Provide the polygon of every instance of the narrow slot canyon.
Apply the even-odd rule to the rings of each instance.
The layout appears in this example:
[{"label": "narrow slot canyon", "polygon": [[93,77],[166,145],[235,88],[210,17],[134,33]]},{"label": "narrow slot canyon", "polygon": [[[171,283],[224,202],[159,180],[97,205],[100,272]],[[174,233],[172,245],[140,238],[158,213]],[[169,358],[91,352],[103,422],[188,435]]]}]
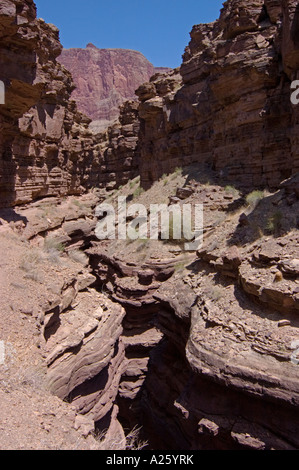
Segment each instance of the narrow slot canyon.
[{"label": "narrow slot canyon", "polygon": [[[209,297],[215,295],[213,310],[220,299],[205,286],[201,292],[196,292],[195,285],[201,285],[200,280],[216,279],[219,286],[228,293],[227,301],[234,315],[238,315],[237,305],[243,298],[243,307],[256,312],[258,308],[254,300],[247,296],[235,275],[240,267],[235,255],[225,258],[220,271],[211,264],[213,257],[206,256],[205,261],[193,255],[186,263],[187,272],[177,268],[179,258],[167,259],[153,258],[142,264],[127,262],[109,253],[107,243],[93,241],[84,249],[89,258],[90,286],[86,289],[87,281],[82,284],[83,290],[76,295],[75,306],[63,313],[65,318],[86,306],[89,320],[83,324],[84,338],[80,345],[70,344],[73,334],[68,330],[67,347],[62,351],[63,342],[59,333],[64,327],[58,316],[47,324],[46,332],[50,328],[47,343],[49,350],[51,341],[61,349],[61,357],[55,350],[50,353],[48,374],[53,392],[76,407],[77,412],[94,423],[96,432],[114,441],[138,429],[138,441],[144,448],[153,450],[236,449],[291,448],[295,445],[295,433],[291,438],[281,424],[294,420],[292,405],[276,394],[274,376],[272,385],[268,384],[269,396],[261,400],[260,392],[264,379],[240,363],[239,369],[235,366],[221,365],[221,357],[212,352],[224,346],[230,351],[238,346],[240,326],[229,318],[211,317]],[[68,318],[69,325],[76,326],[75,336],[80,334],[75,319]],[[222,331],[222,346],[215,335]],[[200,352],[201,342],[206,342],[205,349]],[[94,316],[101,327],[90,321]]]}]

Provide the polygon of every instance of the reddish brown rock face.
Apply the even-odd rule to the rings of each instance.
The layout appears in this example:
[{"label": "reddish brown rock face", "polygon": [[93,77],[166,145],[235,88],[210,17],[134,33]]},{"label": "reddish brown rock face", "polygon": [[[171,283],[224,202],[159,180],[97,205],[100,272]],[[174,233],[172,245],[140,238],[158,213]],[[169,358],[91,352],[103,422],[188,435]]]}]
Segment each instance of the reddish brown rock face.
[{"label": "reddish brown rock face", "polygon": [[191,32],[191,40],[185,52],[179,73],[152,79],[150,87],[141,86],[137,92],[141,103],[139,113],[143,121],[139,142],[141,151],[140,166],[141,181],[144,188],[150,187],[153,181],[177,167],[183,167],[193,162],[210,166],[221,176],[226,176],[231,183],[246,187],[268,186],[275,189],[282,180],[299,171],[297,136],[298,106],[292,106],[290,99],[290,82],[298,77],[299,53],[297,37],[298,6],[296,1],[231,0],[225,2],[219,20],[211,24],[194,26]]},{"label": "reddish brown rock face", "polygon": [[[136,163],[135,152],[139,126],[137,112],[138,103],[134,104],[126,103],[122,108],[119,122],[112,128],[95,137],[89,128],[90,119],[78,111],[76,103],[71,98],[71,94],[75,87],[71,75],[57,60],[62,50],[59,40],[59,30],[53,25],[49,25],[40,19],[36,19],[36,9],[32,0],[25,0],[21,3],[14,0],[4,0],[0,7],[0,80],[5,84],[5,104],[0,106],[0,206],[4,207],[27,203],[40,197],[73,194],[81,194],[94,186],[106,186],[108,181],[113,186],[127,180],[136,173]],[[103,90],[102,97],[107,95],[105,105],[112,113],[106,115],[107,119],[118,116],[120,112],[117,106],[120,102],[132,95],[137,82],[147,80],[155,68],[139,53],[131,52],[126,55],[110,52],[104,55],[109,71],[102,81]],[[126,87],[123,97],[116,92],[114,101],[109,98],[113,81],[117,88]],[[89,97],[87,104],[91,105],[96,102],[97,90],[93,96]],[[86,52],[87,56],[97,54],[97,50],[90,46]]]},{"label": "reddish brown rock face", "polygon": [[83,168],[92,155],[92,140],[87,128],[90,121],[78,112],[74,101],[69,100],[73,87],[71,75],[56,60],[62,49],[59,39],[59,30],[53,25],[49,25],[40,19],[36,19],[36,8],[32,0],[20,2],[13,0],[1,1],[0,16],[0,61],[1,79],[5,85],[5,105],[0,106],[0,206],[6,206],[25,203],[43,196],[73,193],[82,193],[86,174]]},{"label": "reddish brown rock face", "polygon": [[125,100],[136,99],[135,91],[142,83],[147,82],[157,69],[139,52],[131,50],[119,49],[99,49],[92,44],[88,44],[86,49],[75,48],[71,49],[63,50],[59,60],[72,74],[77,89],[73,93],[73,97],[77,102],[79,110],[88,116],[93,120],[100,121],[111,121],[118,117],[119,113],[119,107]]},{"label": "reddish brown rock face", "polygon": [[291,104],[291,81],[297,79],[299,59],[297,35],[298,10],[296,2],[278,0],[226,1],[218,21],[210,24],[194,26],[180,69],[152,76],[150,82],[140,85],[137,92],[140,102],[139,108],[132,103],[123,105],[120,120],[96,138],[88,128],[89,120],[78,111],[75,102],[70,100],[74,87],[70,73],[60,64],[60,60],[72,71],[78,88],[74,92],[81,108],[93,118],[106,123],[120,115],[118,107],[122,100],[132,97],[139,83],[147,80],[156,69],[138,52],[119,50],[100,50],[91,44],[85,49],[65,50],[60,58],[62,47],[59,41],[57,28],[35,18],[35,6],[32,0],[22,1],[6,0],[1,3],[0,18],[0,68],[6,88],[6,105],[0,107],[0,153],[0,202],[2,206],[19,204],[50,195],[78,194],[93,186],[120,185],[139,172],[143,188],[148,187],[163,174],[192,163],[206,164],[231,183],[247,189],[260,186],[276,189],[281,181],[296,173],[299,169],[297,128],[299,108]]}]

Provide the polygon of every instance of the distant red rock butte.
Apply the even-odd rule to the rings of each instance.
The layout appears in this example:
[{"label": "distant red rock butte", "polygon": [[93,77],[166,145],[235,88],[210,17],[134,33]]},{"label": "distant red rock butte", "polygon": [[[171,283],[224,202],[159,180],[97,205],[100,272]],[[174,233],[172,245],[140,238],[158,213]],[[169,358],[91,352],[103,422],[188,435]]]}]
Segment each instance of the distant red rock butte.
[{"label": "distant red rock butte", "polygon": [[88,43],[85,49],[76,48],[64,49],[58,60],[71,72],[76,88],[73,93],[72,97],[76,100],[79,110],[95,121],[111,121],[117,118],[119,114],[119,106],[125,101],[129,99],[137,99],[135,91],[140,85],[149,80],[151,76],[158,72],[170,71],[166,68],[155,67],[138,51],[122,49],[100,49],[91,43]]}]

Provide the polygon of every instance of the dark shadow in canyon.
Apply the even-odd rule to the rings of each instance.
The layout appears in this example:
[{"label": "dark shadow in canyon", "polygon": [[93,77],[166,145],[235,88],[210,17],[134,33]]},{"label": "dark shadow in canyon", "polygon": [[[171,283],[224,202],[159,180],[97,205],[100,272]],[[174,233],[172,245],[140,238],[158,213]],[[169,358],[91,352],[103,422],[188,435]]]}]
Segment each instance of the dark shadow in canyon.
[{"label": "dark shadow in canyon", "polygon": [[[0,219],[2,219],[9,223],[11,222],[15,223],[16,222],[23,222],[25,226],[27,225],[28,221],[27,217],[23,216],[22,216],[16,212],[13,208],[6,208],[4,209],[0,209]],[[0,221],[0,225],[2,224]]]},{"label": "dark shadow in canyon", "polygon": [[299,46],[299,5],[297,4],[294,17],[292,24],[291,33],[291,37],[293,41],[296,48],[298,48]]}]

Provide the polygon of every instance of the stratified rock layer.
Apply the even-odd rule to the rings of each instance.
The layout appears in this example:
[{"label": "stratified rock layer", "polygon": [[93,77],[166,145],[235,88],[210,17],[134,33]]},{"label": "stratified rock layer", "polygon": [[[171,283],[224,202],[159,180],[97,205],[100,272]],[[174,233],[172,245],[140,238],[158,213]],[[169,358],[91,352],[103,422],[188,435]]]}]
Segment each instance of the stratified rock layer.
[{"label": "stratified rock layer", "polygon": [[108,301],[105,297],[92,290],[80,293],[76,284],[64,287],[60,304],[55,307],[51,306],[49,311],[45,311],[45,329],[44,333],[46,340],[45,351],[48,368],[48,376],[49,388],[54,394],[63,399],[68,398],[75,405],[78,412],[85,415],[94,422],[98,422],[107,416],[113,409],[115,399],[118,393],[120,378],[123,370],[124,346],[119,340],[122,330],[121,324],[124,316],[124,310],[118,305]]},{"label": "stratified rock layer", "polygon": [[71,77],[56,60],[62,49],[59,39],[59,31],[55,26],[46,24],[43,20],[36,20],[36,9],[32,0],[22,1],[6,0],[1,3],[0,18],[0,32],[1,42],[0,51],[1,79],[5,84],[5,104],[0,107],[1,130],[0,135],[0,205],[5,206],[29,202],[41,196],[82,193],[88,183],[93,157],[92,149],[93,141],[87,129],[90,120],[77,112],[76,103],[69,100],[73,85]]},{"label": "stratified rock layer", "polygon": [[299,171],[297,131],[298,107],[292,105],[290,99],[291,92],[290,87],[291,81],[297,77],[299,50],[296,42],[297,16],[297,3],[293,1],[230,1],[224,3],[219,20],[210,24],[193,26],[191,41],[185,52],[179,73],[173,73],[165,77],[153,77],[150,84],[142,85],[137,92],[141,102],[139,112],[142,123],[140,137],[140,169],[142,185],[147,188],[159,177],[177,167],[182,167],[193,162],[206,163],[233,184],[248,188],[267,185],[271,188],[276,188],[280,181]]},{"label": "stratified rock layer", "polygon": [[179,186],[173,204],[205,204],[205,234],[203,246],[195,253],[182,253],[169,244],[169,258],[164,257],[162,240],[159,253],[145,252],[148,257],[137,259],[137,254],[128,256],[129,246],[95,242],[88,252],[93,273],[97,279],[96,284],[126,309],[122,337],[125,347],[125,360],[117,400],[120,422],[128,427],[141,423],[151,448],[173,450],[218,449],[290,450],[298,448],[299,411],[298,358],[299,259],[298,242],[298,178],[294,177],[282,184],[277,192],[263,196],[256,205],[244,207],[244,200],[235,188],[190,182],[183,192]]},{"label": "stratified rock layer", "polygon": [[57,60],[62,50],[59,40],[59,33],[56,27],[36,18],[36,10],[33,1],[29,0],[22,3],[12,0],[6,0],[1,3],[0,18],[0,61],[1,71],[0,78],[5,84],[5,105],[0,105],[0,206],[5,207],[26,203],[45,196],[63,196],[73,194],[81,194],[93,187],[112,185],[119,185],[137,175],[137,145],[139,126],[137,115],[137,104],[129,102],[122,106],[119,119],[114,125],[95,136],[89,129],[90,119],[78,112],[76,103],[70,99],[74,86],[71,75]]}]

